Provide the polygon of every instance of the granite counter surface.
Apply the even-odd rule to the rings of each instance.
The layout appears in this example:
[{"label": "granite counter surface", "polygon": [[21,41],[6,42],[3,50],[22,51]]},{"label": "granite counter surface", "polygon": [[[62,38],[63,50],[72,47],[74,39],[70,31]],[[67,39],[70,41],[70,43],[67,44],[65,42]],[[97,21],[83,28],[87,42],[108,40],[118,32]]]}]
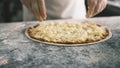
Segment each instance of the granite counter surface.
[{"label": "granite counter surface", "polygon": [[113,34],[112,38],[104,42],[96,44],[84,46],[72,47],[53,46],[35,42],[30,40],[25,36],[24,32],[26,28],[39,22],[24,22],[4,23],[0,23],[0,68],[120,68],[120,17],[104,17],[102,18],[94,18],[89,20],[99,21],[100,24],[107,26],[111,30]]}]

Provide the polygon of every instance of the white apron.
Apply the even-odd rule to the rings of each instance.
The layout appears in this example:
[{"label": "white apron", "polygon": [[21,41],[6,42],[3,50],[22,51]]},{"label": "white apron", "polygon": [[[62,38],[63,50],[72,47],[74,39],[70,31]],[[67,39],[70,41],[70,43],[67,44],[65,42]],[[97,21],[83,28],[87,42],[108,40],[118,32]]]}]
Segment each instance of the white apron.
[{"label": "white apron", "polygon": [[[85,19],[86,17],[85,18],[86,13],[85,2],[85,0],[45,0],[47,13],[47,19]],[[24,6],[23,7],[23,12],[24,10],[23,15],[23,20],[26,21],[35,20],[36,19],[32,13]]]}]

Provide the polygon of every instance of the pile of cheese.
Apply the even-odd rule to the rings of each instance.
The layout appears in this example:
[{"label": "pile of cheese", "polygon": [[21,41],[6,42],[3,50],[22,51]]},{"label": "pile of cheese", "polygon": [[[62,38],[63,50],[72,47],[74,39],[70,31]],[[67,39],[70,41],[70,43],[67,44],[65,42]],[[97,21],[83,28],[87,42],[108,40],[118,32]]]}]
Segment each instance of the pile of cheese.
[{"label": "pile of cheese", "polygon": [[37,26],[29,29],[29,35],[34,38],[39,40],[40,39],[50,42],[66,43],[82,43],[91,42],[103,39],[106,36],[107,32],[105,27],[101,26],[100,26],[94,22],[83,23],[77,22],[70,22],[64,21],[66,22],[49,22],[39,23],[41,24]]}]

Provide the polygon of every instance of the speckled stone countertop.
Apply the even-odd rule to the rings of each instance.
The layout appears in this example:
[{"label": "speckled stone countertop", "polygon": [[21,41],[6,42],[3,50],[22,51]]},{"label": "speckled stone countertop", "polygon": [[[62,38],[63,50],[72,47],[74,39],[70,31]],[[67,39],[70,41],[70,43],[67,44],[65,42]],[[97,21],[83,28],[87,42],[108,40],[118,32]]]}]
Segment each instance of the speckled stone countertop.
[{"label": "speckled stone countertop", "polygon": [[112,38],[104,42],[96,44],[84,46],[72,47],[53,46],[40,43],[32,41],[27,38],[24,33],[25,29],[30,26],[39,23],[37,22],[23,22],[5,23],[0,23],[0,68],[120,68],[120,16],[116,17],[112,17],[94,18],[89,20],[92,20],[99,21],[100,24],[107,26],[111,30],[113,34]]}]

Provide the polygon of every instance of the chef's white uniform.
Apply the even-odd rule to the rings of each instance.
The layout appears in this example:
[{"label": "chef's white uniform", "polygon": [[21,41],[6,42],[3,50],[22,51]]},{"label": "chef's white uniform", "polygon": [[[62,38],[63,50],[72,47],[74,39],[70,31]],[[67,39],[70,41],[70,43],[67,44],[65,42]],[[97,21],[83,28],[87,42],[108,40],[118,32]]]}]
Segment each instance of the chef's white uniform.
[{"label": "chef's white uniform", "polygon": [[[86,17],[85,18],[86,13],[85,2],[85,0],[45,0],[47,13],[47,19],[85,19]],[[23,11],[23,17],[24,21],[36,20],[34,19],[36,19],[32,13],[24,6],[23,5],[23,9],[24,13]]]}]

